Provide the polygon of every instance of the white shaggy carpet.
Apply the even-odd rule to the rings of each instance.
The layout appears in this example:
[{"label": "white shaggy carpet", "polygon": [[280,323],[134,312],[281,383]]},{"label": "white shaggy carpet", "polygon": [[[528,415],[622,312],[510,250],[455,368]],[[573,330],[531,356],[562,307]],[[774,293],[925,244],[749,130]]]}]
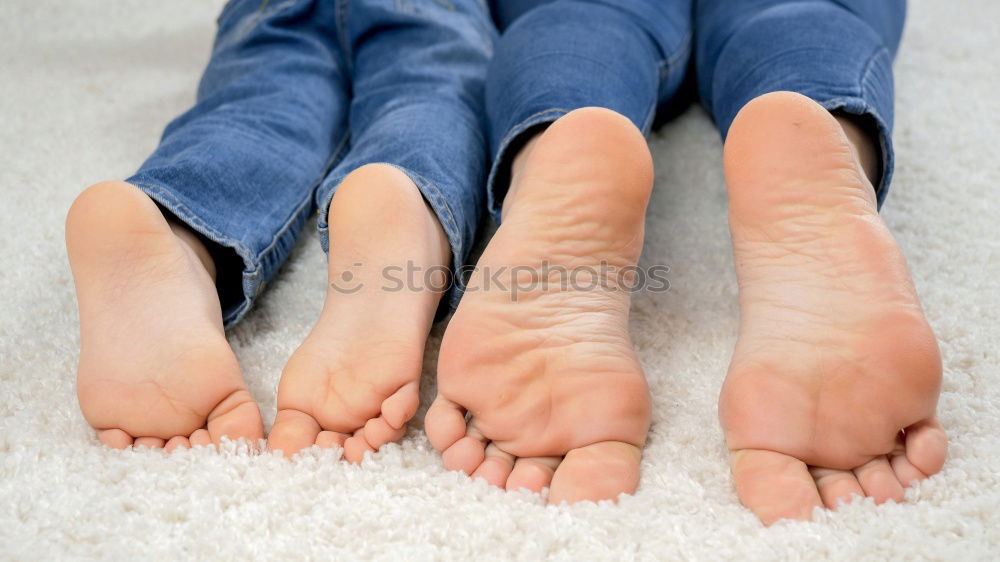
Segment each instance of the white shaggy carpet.
[{"label": "white shaggy carpet", "polygon": [[[996,148],[1000,129],[1000,5],[993,0],[915,0],[898,65],[898,173],[884,215],[904,248],[943,351],[945,379],[939,412],[952,442],[945,470],[909,493],[901,506],[857,503],[808,523],[781,524],[767,530],[735,500],[714,408],[737,328],[736,290],[727,235],[719,139],[702,110],[693,108],[654,137],[658,184],[651,209],[645,262],[670,264],[671,292],[638,296],[631,325],[655,398],[655,417],[639,492],[617,504],[547,507],[540,497],[500,491],[445,471],[419,428],[357,468],[337,461],[337,452],[308,452],[297,462],[235,450],[113,451],[99,446],[75,404],[74,372],[78,346],[76,307],[62,239],[64,214],[76,193],[91,182],[127,176],[153,148],[166,121],[189,105],[210,45],[219,0],[88,2],[84,0],[3,0],[0,4],[0,291],[0,558],[215,559],[304,557],[350,559],[776,559],[986,559],[1000,557],[1000,252],[1000,153]],[[274,392],[281,367],[318,313],[325,287],[324,258],[312,231],[259,306],[230,336],[269,426],[275,412]],[[424,400],[429,400],[440,325],[430,346]]]}]

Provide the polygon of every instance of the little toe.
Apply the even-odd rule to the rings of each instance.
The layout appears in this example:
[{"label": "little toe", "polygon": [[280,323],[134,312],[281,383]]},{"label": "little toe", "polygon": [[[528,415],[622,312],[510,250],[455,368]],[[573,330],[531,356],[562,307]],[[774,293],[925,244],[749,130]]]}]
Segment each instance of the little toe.
[{"label": "little toe", "polygon": [[487,481],[491,485],[499,487],[504,487],[514,466],[515,457],[503,451],[492,442],[485,448],[485,458],[476,470],[470,475],[474,478],[481,478]]},{"label": "little toe", "polygon": [[345,440],[344,447],[344,458],[350,462],[355,464],[359,464],[363,461],[365,453],[370,452],[374,452],[377,450],[369,444],[365,437],[364,429],[360,429]]},{"label": "little toe", "polygon": [[134,440],[132,436],[120,429],[110,429],[106,430],[99,430],[98,435],[99,441],[103,444],[109,447],[119,449],[123,449],[133,444]]},{"label": "little toe", "polygon": [[207,429],[202,428],[195,431],[190,435],[189,441],[192,447],[199,446],[209,446],[213,445],[211,437]]},{"label": "little toe", "polygon": [[393,429],[401,429],[415,414],[419,405],[419,386],[417,380],[405,385],[383,401],[381,407],[381,416]]},{"label": "little toe", "polygon": [[548,501],[555,504],[566,502],[614,500],[622,493],[633,493],[638,485],[640,471],[641,449],[628,443],[613,441],[606,441],[570,450],[562,460],[555,472],[551,485]]},{"label": "little toe", "polygon": [[344,447],[346,440],[349,436],[340,432],[330,431],[321,431],[317,436],[315,441],[316,445],[322,448],[330,448],[334,446]]},{"label": "little toe", "polygon": [[744,449],[731,452],[731,464],[736,490],[740,501],[758,516],[765,525],[770,525],[779,520],[784,519],[810,520],[814,509],[823,505],[815,483],[806,464],[796,458],[773,451],[764,450]]},{"label": "little toe", "polygon": [[317,440],[319,434],[322,429],[318,422],[310,415],[302,411],[291,409],[282,409],[277,414],[268,438],[268,446],[272,451],[281,450],[285,457],[290,458],[303,449],[312,446]]},{"label": "little toe", "polygon": [[443,452],[465,436],[467,431],[465,417],[465,409],[440,395],[439,394],[429,408],[425,416],[425,432],[431,444],[437,450]]},{"label": "little toe", "polygon": [[156,437],[140,437],[135,439],[133,446],[137,448],[137,447],[144,446],[153,449],[163,448],[165,441],[164,439]]},{"label": "little toe", "polygon": [[825,506],[830,509],[836,509],[840,503],[849,503],[854,495],[864,496],[864,492],[856,477],[852,471],[813,467],[809,469],[814,479],[821,498]]},{"label": "little toe", "polygon": [[387,443],[398,441],[405,433],[405,422],[398,428],[394,428],[387,422],[385,418],[381,416],[370,420],[364,425],[364,435],[366,440],[370,446],[377,450]]},{"label": "little toe", "polygon": [[442,452],[442,460],[445,467],[450,470],[459,470],[469,475],[473,474],[485,459],[485,449],[488,441],[473,423],[469,423],[465,436],[460,438]]},{"label": "little toe", "polygon": [[535,493],[539,493],[551,484],[554,473],[561,460],[559,457],[523,457],[516,460],[506,483],[507,490],[512,491],[526,489]]},{"label": "little toe", "polygon": [[947,453],[947,436],[941,424],[935,417],[906,428],[905,432],[906,458],[912,466],[919,470],[925,477],[935,474],[940,471],[944,464]]},{"label": "little toe", "polygon": [[891,465],[885,456],[880,456],[853,470],[865,494],[874,499],[876,504],[881,504],[891,500],[901,503],[904,493],[903,488],[892,469]]},{"label": "little toe", "polygon": [[190,448],[191,444],[189,438],[184,436],[175,436],[166,442],[165,446],[165,450],[169,453],[178,448]]}]

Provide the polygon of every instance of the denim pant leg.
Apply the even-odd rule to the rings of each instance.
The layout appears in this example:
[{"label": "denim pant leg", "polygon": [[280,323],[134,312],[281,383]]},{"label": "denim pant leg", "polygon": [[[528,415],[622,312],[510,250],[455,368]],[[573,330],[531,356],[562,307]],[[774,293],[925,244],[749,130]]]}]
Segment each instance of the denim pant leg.
[{"label": "denim pant leg", "polygon": [[487,65],[497,35],[483,0],[342,0],[343,29],[353,83],[353,97],[350,108],[350,144],[347,154],[322,183],[316,195],[320,213],[319,227],[323,249],[329,250],[328,209],[336,188],[350,172],[370,162],[394,165],[409,176],[433,210],[447,236],[451,248],[453,290],[442,298],[439,318],[454,308],[460,295],[465,262],[472,246],[484,204],[487,151],[485,113],[482,100]]},{"label": "denim pant leg", "polygon": [[314,0],[232,0],[222,11],[210,61],[199,84],[196,105],[168,125],[157,149],[128,181],[148,194],[164,209],[209,240],[220,267],[218,284],[227,328],[240,319],[288,255],[312,208],[312,195],[345,138],[347,106],[347,74],[336,42],[333,3]]},{"label": "denim pant leg", "polygon": [[696,64],[699,89],[703,102],[712,114],[723,137],[740,109],[753,98],[769,92],[785,90],[800,93],[813,99],[829,110],[860,116],[878,134],[882,157],[882,177],[876,192],[879,205],[885,200],[893,169],[893,150],[891,136],[893,121],[893,84],[892,63],[901,37],[906,8],[904,0],[695,0]]},{"label": "denim pant leg", "polygon": [[[538,5],[523,12],[523,1],[516,1],[518,12],[507,17],[516,17],[499,41],[487,80],[486,101],[490,125],[491,152],[494,160],[488,183],[488,206],[497,222],[509,179],[510,161],[530,135],[571,110],[591,106],[611,109],[629,118],[643,133],[648,133],[658,107],[677,93],[688,67],[691,41],[692,0],[537,0]],[[501,8],[506,0],[497,0]]]}]

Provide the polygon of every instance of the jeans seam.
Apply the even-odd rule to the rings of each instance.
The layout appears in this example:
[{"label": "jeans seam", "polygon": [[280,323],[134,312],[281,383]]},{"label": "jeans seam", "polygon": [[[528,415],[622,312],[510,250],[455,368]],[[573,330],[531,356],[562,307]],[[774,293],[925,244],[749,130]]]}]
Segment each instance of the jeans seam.
[{"label": "jeans seam", "polygon": [[864,67],[863,71],[859,77],[858,85],[858,95],[864,98],[865,89],[864,85],[875,63],[878,59],[880,55],[884,53],[888,54],[888,50],[883,46],[880,45],[870,56]]},{"label": "jeans seam", "polygon": [[657,67],[658,75],[661,80],[666,77],[680,70],[688,68],[686,64],[678,67],[677,63],[683,60],[685,63],[690,58],[693,36],[693,32],[688,32],[681,44],[673,53],[659,61]]},{"label": "jeans seam", "polygon": [[[295,4],[297,0],[287,0],[270,6],[262,5],[233,25],[227,32],[218,34],[213,51],[229,46],[244,39],[258,26],[265,20],[280,13]],[[225,5],[217,18],[217,27],[221,27],[221,23],[228,11],[232,11],[235,1],[232,0]],[[240,29],[241,33],[236,37],[230,37],[226,34],[235,31],[240,23],[247,29]]]},{"label": "jeans seam", "polygon": [[339,37],[338,38],[341,48],[341,52],[347,66],[348,73],[353,74],[353,57],[348,32],[349,0],[337,0],[336,11],[335,9],[336,26]]}]

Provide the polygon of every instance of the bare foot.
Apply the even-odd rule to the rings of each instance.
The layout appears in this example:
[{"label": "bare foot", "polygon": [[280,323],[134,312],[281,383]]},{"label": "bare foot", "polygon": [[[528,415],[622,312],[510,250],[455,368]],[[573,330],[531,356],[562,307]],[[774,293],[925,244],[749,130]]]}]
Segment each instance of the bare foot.
[{"label": "bare foot", "polygon": [[[642,248],[644,214],[652,184],[652,162],[643,136],[627,119],[610,111],[590,108],[572,112],[551,125],[516,162],[511,188],[506,199],[504,220],[482,256],[467,291],[443,338],[438,369],[438,396],[426,415],[425,428],[432,444],[443,453],[444,465],[512,490],[522,488],[538,491],[551,484],[549,502],[614,499],[637,488],[641,453],[650,421],[648,388],[628,334],[629,291],[621,289],[614,274],[600,273],[602,262],[618,270],[635,265]],[[486,278],[495,276],[508,284],[516,266],[531,269],[513,273],[519,283],[516,297],[511,285],[499,287]],[[560,279],[575,275],[576,286],[561,287]],[[610,290],[586,286],[603,282]],[[547,263],[553,275],[545,275],[543,263]],[[570,276],[555,273],[562,266]]]},{"label": "bare foot", "polygon": [[904,486],[940,471],[946,454],[946,435],[934,415],[942,376],[937,343],[920,307],[902,253],[876,211],[874,191],[842,126],[818,104],[795,93],[772,93],[753,100],[736,116],[725,147],[725,163],[730,202],[730,224],[740,289],[741,329],[718,408],[729,448],[736,487],[740,500],[768,524],[782,518],[809,519],[815,506],[832,507],[856,494],[873,497],[877,502],[902,499]]},{"label": "bare foot", "polygon": [[[343,445],[345,459],[359,463],[365,454],[404,436],[406,423],[415,413],[419,404],[418,387],[425,344],[441,295],[439,290],[444,284],[451,253],[444,232],[415,185],[403,172],[389,165],[371,164],[352,172],[338,188],[330,206],[329,290],[316,326],[286,364],[278,390],[278,415],[269,436],[269,447],[290,456],[314,444],[324,447]],[[406,276],[402,271],[411,266],[416,273],[414,287],[396,287]]]},{"label": "bare foot", "polygon": [[80,312],[81,346],[77,385],[80,404],[85,418],[98,431],[101,442],[116,448],[138,445],[173,447],[217,443],[224,436],[255,441],[264,435],[260,414],[244,383],[237,361],[224,335],[220,305],[213,280],[214,267],[206,249],[194,235],[181,226],[169,224],[154,202],[137,188],[123,182],[107,182],[91,186],[80,195],[69,210],[66,227],[67,248],[75,281]]}]

